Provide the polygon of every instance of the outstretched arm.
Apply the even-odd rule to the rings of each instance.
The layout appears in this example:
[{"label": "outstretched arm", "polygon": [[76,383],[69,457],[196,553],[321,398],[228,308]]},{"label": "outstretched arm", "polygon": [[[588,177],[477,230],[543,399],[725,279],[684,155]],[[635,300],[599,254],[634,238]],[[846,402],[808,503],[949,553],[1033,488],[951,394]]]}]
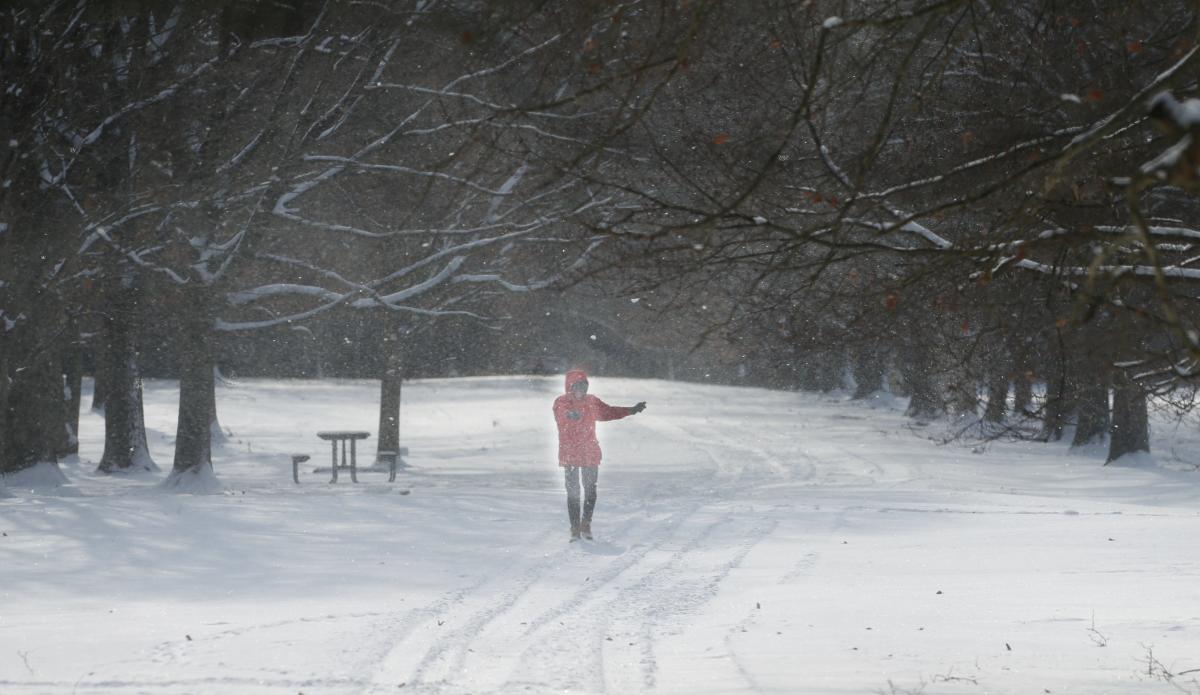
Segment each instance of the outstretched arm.
[{"label": "outstretched arm", "polygon": [[620,419],[641,412],[645,407],[645,402],[641,402],[632,407],[614,406],[609,405],[597,399],[598,406],[596,419],[600,421],[604,421]]}]

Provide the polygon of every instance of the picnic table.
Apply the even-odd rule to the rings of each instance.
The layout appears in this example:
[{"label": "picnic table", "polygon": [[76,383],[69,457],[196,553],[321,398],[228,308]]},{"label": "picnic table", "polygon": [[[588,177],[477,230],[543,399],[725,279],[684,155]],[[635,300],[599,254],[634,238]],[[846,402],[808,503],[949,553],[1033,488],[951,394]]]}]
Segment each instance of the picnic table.
[{"label": "picnic table", "polygon": [[[358,483],[357,476],[358,471],[356,445],[358,440],[369,438],[371,433],[364,431],[321,431],[316,434],[321,439],[331,442],[331,467],[328,471],[333,473],[329,483],[336,483],[338,479],[339,469],[348,469],[354,483]],[[375,463],[360,470],[389,473],[388,482],[395,482],[398,468],[407,466],[402,457],[408,454],[408,447],[398,447],[397,451],[385,450],[378,450]],[[292,454],[293,481],[299,485],[299,466],[311,458],[306,454]],[[312,473],[324,473],[327,469],[323,468],[315,468]],[[341,458],[339,463],[338,452],[339,442],[341,446]]]},{"label": "picnic table", "polygon": [[[349,469],[352,482],[357,483],[356,441],[370,437],[370,433],[365,431],[321,431],[316,434],[321,439],[331,442],[332,463],[331,467],[332,477],[330,483],[337,483],[339,468]],[[338,460],[338,445],[340,441],[341,447],[341,464]],[[349,461],[347,464],[347,442],[349,442]]]}]

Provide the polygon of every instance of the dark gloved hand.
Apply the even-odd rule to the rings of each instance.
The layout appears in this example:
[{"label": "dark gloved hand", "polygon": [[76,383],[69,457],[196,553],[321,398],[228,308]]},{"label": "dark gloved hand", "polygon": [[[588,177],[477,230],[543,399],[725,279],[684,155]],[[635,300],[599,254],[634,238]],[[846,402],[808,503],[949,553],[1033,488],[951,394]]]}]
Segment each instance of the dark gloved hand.
[{"label": "dark gloved hand", "polygon": [[646,406],[646,402],[639,402],[630,408],[630,414],[637,414],[645,410]]},{"label": "dark gloved hand", "polygon": [[567,418],[571,420],[579,420],[582,416],[580,412],[575,410],[571,410],[566,413]]}]

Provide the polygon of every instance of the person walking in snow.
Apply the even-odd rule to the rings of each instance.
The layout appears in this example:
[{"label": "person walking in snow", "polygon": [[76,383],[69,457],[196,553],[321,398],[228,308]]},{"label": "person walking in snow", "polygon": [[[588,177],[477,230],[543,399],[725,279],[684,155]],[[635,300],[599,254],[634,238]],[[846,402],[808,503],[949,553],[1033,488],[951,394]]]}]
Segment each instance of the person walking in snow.
[{"label": "person walking in snow", "polygon": [[[581,370],[570,370],[565,377],[565,393],[554,401],[553,410],[559,433],[559,464],[564,470],[568,512],[570,522],[571,542],[583,538],[592,539],[590,526],[596,499],[596,490],[601,453],[595,430],[595,422],[620,419],[641,412],[647,406],[644,401],[630,407],[610,406],[595,396],[587,394],[588,382],[586,374]],[[580,507],[581,480],[584,493],[582,511]]]}]

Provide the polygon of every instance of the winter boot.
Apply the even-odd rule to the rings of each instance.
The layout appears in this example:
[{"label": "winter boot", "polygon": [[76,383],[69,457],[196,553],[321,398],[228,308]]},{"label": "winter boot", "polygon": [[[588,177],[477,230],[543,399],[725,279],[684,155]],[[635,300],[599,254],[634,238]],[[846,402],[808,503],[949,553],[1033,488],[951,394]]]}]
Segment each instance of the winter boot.
[{"label": "winter boot", "polygon": [[579,534],[585,539],[592,540],[593,538],[590,526],[590,521],[586,521],[581,524],[579,531]]},{"label": "winter boot", "polygon": [[580,539],[581,533],[581,528],[576,525],[572,525],[570,531],[570,542],[574,542]]}]

